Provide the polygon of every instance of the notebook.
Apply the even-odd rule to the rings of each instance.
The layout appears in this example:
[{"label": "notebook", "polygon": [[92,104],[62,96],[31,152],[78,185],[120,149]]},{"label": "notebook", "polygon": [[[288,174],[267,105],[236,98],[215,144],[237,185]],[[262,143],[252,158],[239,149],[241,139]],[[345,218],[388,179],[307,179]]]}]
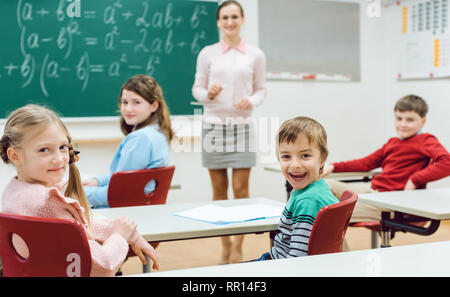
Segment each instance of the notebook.
[{"label": "notebook", "polygon": [[226,207],[209,204],[177,213],[173,215],[185,218],[215,224],[225,224],[236,223],[269,218],[280,217],[283,211],[284,205],[276,205],[258,204],[234,206]]}]

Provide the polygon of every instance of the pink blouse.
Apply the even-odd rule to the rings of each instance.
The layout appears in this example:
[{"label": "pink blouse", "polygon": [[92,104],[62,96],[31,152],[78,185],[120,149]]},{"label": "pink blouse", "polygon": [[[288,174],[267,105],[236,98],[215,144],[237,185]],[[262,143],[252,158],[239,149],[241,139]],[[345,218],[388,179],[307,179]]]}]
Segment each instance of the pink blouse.
[{"label": "pink blouse", "polygon": [[[42,185],[23,182],[14,177],[6,187],[3,193],[3,212],[8,213],[28,216],[69,219],[75,219],[84,225],[91,251],[92,263],[91,276],[114,276],[124,261],[128,252],[129,244],[123,237],[116,233],[112,233],[113,221],[104,218],[93,216],[91,220],[94,235],[89,232],[86,219],[84,215],[84,210],[76,199],[65,197],[58,188],[52,187],[48,188]],[[19,254],[24,255],[28,254],[28,248],[22,244],[24,241],[15,239],[14,244]],[[130,243],[135,242],[140,236],[136,231]]]},{"label": "pink blouse", "polygon": [[[204,112],[203,116],[205,122],[226,124],[235,123],[239,120],[248,120],[251,116],[253,110],[238,110],[232,105],[237,103],[242,99],[247,98],[252,104],[255,107],[261,104],[266,94],[265,77],[266,60],[263,52],[258,48],[248,45],[241,39],[239,44],[235,49],[228,45],[223,39],[219,42],[215,44],[207,46],[200,51],[197,60],[197,66],[194,84],[192,90],[193,97],[204,104]],[[211,100],[207,97],[208,89],[213,84],[221,84],[223,89],[220,94]]]}]

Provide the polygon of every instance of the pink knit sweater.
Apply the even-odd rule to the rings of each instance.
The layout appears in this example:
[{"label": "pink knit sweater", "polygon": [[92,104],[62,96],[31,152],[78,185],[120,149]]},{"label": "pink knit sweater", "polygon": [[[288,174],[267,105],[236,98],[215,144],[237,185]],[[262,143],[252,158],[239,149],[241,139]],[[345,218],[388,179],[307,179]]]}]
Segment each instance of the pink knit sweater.
[{"label": "pink knit sweater", "polygon": [[[91,276],[113,276],[118,270],[125,259],[129,248],[128,242],[120,235],[116,233],[112,233],[113,221],[104,218],[93,216],[91,220],[92,224],[93,234],[88,230],[87,221],[84,215],[84,210],[80,205],[78,201],[64,196],[59,189],[52,187],[48,188],[42,185],[23,182],[14,177],[6,187],[3,193],[3,212],[8,213],[29,216],[70,219],[74,219],[80,222],[85,228],[91,251],[92,263]],[[19,254],[24,255],[28,254],[28,249],[20,241],[16,240],[14,244]],[[130,243],[135,242],[140,236],[136,231]]]}]

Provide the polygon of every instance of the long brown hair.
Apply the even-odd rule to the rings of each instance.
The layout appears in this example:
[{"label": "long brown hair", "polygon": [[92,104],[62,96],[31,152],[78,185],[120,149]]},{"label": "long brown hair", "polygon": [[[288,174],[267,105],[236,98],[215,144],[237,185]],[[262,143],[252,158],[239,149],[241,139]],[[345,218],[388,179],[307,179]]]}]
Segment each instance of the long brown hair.
[{"label": "long brown hair", "polygon": [[25,137],[26,133],[33,129],[38,127],[44,129],[51,124],[57,124],[63,129],[67,137],[69,145],[69,178],[66,190],[64,196],[78,200],[80,204],[84,209],[84,215],[92,232],[90,206],[88,200],[84,192],[79,171],[75,164],[78,158],[77,154],[74,150],[71,137],[66,127],[59,117],[51,110],[42,106],[32,104],[28,104],[12,112],[9,116],[4,129],[4,133],[0,140],[0,156],[7,165],[11,163],[8,157],[7,152],[9,147],[20,146]]},{"label": "long brown hair", "polygon": [[169,143],[173,139],[174,133],[171,127],[170,114],[169,109],[164,99],[162,89],[153,77],[144,75],[135,75],[128,80],[121,88],[118,104],[120,109],[122,93],[124,89],[135,93],[143,98],[152,105],[156,100],[159,104],[157,110],[150,115],[146,120],[140,123],[135,126],[126,124],[126,123],[122,115],[120,117],[120,127],[125,136],[134,131],[154,123],[158,123],[160,131],[165,135]]}]

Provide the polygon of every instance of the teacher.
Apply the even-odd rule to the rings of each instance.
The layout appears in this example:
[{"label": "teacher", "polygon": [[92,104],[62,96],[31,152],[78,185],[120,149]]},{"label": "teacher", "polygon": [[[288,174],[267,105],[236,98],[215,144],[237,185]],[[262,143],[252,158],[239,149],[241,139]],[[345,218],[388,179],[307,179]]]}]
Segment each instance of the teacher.
[{"label": "teacher", "polygon": [[[216,19],[218,27],[223,35],[218,43],[207,46],[201,50],[198,56],[195,80],[192,90],[193,96],[204,105],[202,136],[202,162],[204,167],[208,168],[211,180],[214,200],[223,200],[228,199],[228,181],[227,168],[232,168],[232,187],[234,198],[248,198],[250,170],[256,163],[256,140],[255,123],[251,116],[254,108],[261,104],[266,94],[265,79],[266,62],[264,53],[260,49],[246,44],[239,34],[244,23],[244,13],[241,5],[236,1],[223,1],[219,6]],[[242,251],[243,235],[234,236],[234,241],[229,237],[222,237],[222,252],[220,264],[234,263],[242,261],[243,256]]]}]

